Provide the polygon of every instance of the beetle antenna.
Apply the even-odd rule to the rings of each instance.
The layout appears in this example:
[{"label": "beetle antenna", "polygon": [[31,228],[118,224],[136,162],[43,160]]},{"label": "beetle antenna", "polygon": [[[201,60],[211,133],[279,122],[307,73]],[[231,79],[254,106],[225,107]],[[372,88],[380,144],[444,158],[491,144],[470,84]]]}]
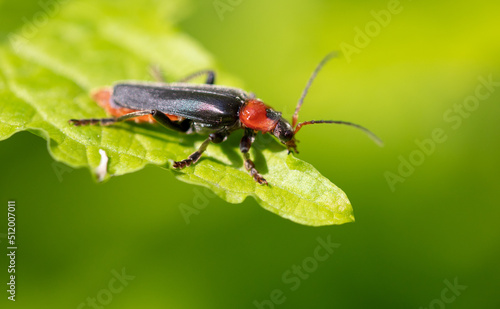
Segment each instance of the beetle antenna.
[{"label": "beetle antenna", "polygon": [[298,118],[298,114],[303,103],[304,99],[307,94],[310,87],[312,83],[321,69],[330,59],[338,56],[338,52],[334,51],[328,54],[323,58],[314,71],[311,76],[304,90],[303,91],[301,96],[296,107],[294,114],[292,118],[292,127],[295,127],[297,123]]},{"label": "beetle antenna", "polygon": [[294,135],[300,130],[302,126],[306,125],[323,123],[332,124],[340,124],[352,126],[357,128],[361,130],[367,134],[378,146],[382,147],[383,145],[383,141],[371,131],[364,127],[354,123],[342,121],[324,120],[311,120],[313,121],[309,121],[303,122],[298,124],[294,131]]}]

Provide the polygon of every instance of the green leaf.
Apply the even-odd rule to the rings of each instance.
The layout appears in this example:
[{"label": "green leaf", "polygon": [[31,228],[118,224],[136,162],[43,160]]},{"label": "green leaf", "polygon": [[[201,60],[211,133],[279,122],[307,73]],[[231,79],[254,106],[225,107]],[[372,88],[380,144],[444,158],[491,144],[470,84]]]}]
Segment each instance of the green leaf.
[{"label": "green leaf", "polygon": [[[100,161],[99,149],[104,149],[109,158],[108,173],[115,176],[139,170],[149,163],[171,169],[171,161],[184,159],[198,147],[204,137],[174,133],[154,125],[137,125],[133,123],[123,123],[108,127],[73,127],[66,122],[72,118],[95,118],[107,116],[103,110],[88,97],[91,89],[126,79],[150,79],[147,73],[150,64],[159,64],[172,81],[200,69],[215,67],[212,57],[192,39],[175,28],[175,22],[184,16],[187,7],[183,1],[110,1],[74,1],[56,5],[51,11],[40,9],[47,17],[44,22],[29,21],[16,32],[8,34],[0,48],[0,141],[20,131],[29,131],[47,140],[49,152],[57,160],[73,167],[88,167],[93,174]],[[248,196],[252,196],[266,209],[283,217],[302,224],[319,226],[353,221],[352,208],[345,194],[310,165],[292,156],[270,136],[259,135],[251,153],[258,168],[269,182],[269,186],[258,185],[246,172],[238,148],[239,133],[235,133],[223,144],[211,145],[198,163],[176,173],[180,180],[210,188],[220,197],[231,203],[240,203]],[[222,72],[217,83],[233,86],[242,86],[235,80]]]}]

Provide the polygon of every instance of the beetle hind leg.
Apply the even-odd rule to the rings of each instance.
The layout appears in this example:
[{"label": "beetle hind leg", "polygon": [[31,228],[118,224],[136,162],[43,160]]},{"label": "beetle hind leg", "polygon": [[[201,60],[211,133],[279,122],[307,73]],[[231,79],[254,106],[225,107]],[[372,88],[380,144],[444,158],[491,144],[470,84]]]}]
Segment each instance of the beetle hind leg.
[{"label": "beetle hind leg", "polygon": [[68,120],[69,124],[73,124],[74,126],[95,125],[99,125],[106,126],[111,125],[115,123],[135,118],[144,116],[149,115],[160,124],[169,129],[176,131],[182,132],[186,132],[190,129],[191,125],[191,121],[186,119],[182,121],[173,121],[166,115],[160,111],[156,110],[146,110],[140,111],[133,112],[114,118],[90,119],[74,119]]},{"label": "beetle hind leg", "polygon": [[92,118],[90,119],[72,119],[68,121],[69,123],[74,125],[75,126],[97,125],[107,126],[112,124],[116,122],[116,118],[104,118],[98,119]]},{"label": "beetle hind leg", "polygon": [[93,125],[101,125],[105,126],[113,124],[122,121],[137,117],[139,117],[152,114],[152,111],[139,111],[135,112],[129,113],[119,117],[114,118],[88,119],[74,119],[68,120],[69,124],[72,124],[76,126]]}]

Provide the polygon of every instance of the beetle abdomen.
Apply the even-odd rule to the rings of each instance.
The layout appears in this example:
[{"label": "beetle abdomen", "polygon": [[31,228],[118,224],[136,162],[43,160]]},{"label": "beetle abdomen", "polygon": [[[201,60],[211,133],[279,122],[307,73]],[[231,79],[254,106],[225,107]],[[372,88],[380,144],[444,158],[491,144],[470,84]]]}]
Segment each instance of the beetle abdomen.
[{"label": "beetle abdomen", "polygon": [[[122,107],[111,104],[112,89],[109,87],[105,87],[93,91],[91,94],[92,99],[101,106],[101,107],[105,109],[107,113],[115,117],[119,117],[139,110]],[[151,115],[146,115],[130,119],[138,123],[146,122],[153,123],[156,122]],[[172,121],[178,121],[179,117],[172,115],[165,114]]]}]

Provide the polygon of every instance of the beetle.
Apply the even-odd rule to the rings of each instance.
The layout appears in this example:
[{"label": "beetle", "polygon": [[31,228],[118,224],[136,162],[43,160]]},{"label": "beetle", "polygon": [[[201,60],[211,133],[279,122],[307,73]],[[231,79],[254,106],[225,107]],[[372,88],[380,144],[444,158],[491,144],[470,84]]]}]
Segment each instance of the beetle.
[{"label": "beetle", "polygon": [[[111,87],[99,89],[92,93],[92,98],[108,112],[114,118],[90,119],[72,119],[68,122],[76,126],[100,124],[106,126],[125,120],[134,120],[138,122],[156,122],[169,129],[188,134],[195,133],[208,135],[199,148],[186,159],[173,162],[173,168],[182,169],[197,162],[210,143],[222,143],[235,130],[244,129],[244,133],[239,146],[244,158],[244,167],[258,184],[269,184],[257,170],[249,154],[249,150],[258,132],[273,134],[283,144],[287,147],[289,154],[297,151],[295,135],[305,125],[324,123],[349,125],[360,129],[366,133],[377,143],[381,145],[381,140],[369,130],[359,125],[350,122],[330,120],[314,120],[298,123],[298,114],[309,88],[324,64],[337,55],[334,51],[323,58],[311,76],[297,104],[291,123],[284,119],[281,112],[276,111],[264,103],[253,94],[236,88],[214,85],[216,72],[209,70],[197,72],[176,83],[156,82],[142,82],[130,81],[120,82]],[[206,75],[205,84],[191,84],[186,81],[201,75]]]}]

